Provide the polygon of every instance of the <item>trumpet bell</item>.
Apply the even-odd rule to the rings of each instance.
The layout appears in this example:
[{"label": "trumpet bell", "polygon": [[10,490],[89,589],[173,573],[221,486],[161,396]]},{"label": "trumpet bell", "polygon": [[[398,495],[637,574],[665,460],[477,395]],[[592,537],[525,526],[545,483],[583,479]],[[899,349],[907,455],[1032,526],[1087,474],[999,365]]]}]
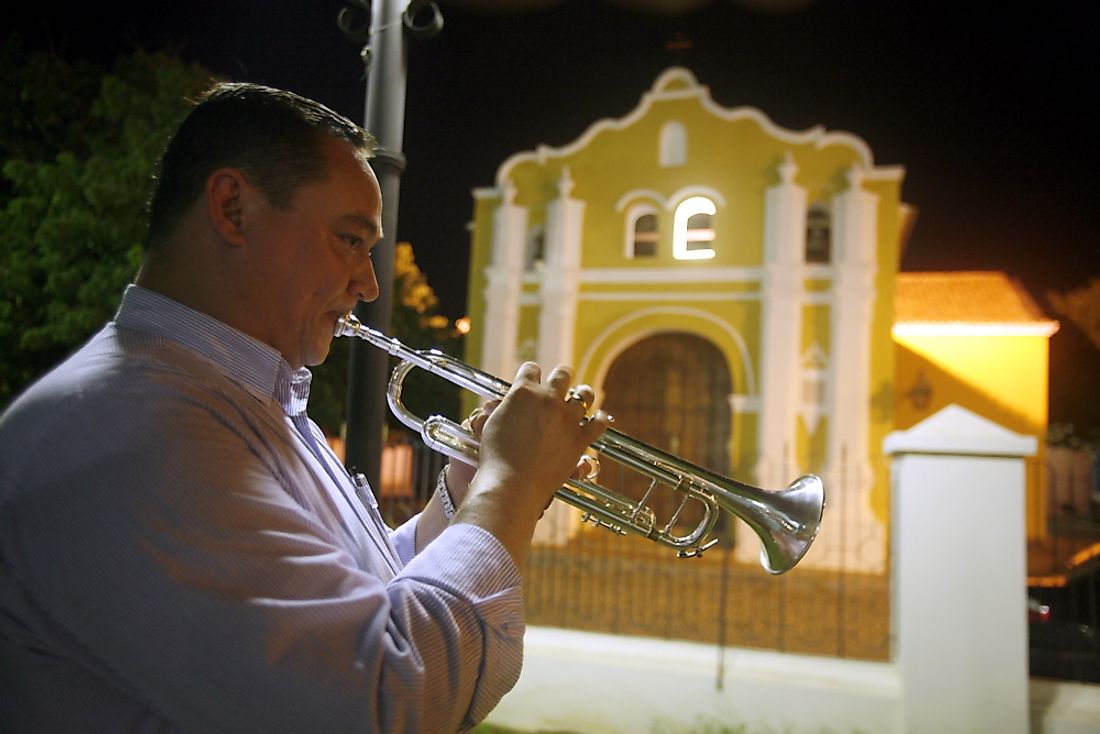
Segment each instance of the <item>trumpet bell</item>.
[{"label": "trumpet bell", "polygon": [[762,566],[773,575],[781,574],[794,567],[807,553],[818,533],[825,505],[823,481],[815,475],[805,475],[797,479],[785,490],[769,493],[771,512],[753,515],[744,521],[751,526],[756,523],[754,530],[761,541],[760,561]]}]

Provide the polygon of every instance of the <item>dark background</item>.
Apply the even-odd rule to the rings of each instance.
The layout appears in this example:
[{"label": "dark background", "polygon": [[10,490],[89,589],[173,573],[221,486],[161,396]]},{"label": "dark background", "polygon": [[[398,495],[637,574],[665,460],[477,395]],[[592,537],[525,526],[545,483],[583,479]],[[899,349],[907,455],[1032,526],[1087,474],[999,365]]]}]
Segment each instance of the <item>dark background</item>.
[{"label": "dark background", "polygon": [[[397,238],[411,241],[447,316],[464,314],[472,188],[493,185],[497,166],[517,151],[571,142],[598,118],[623,116],[633,109],[661,71],[674,64],[688,67],[722,107],[756,106],[780,126],[798,130],[818,125],[865,139],[879,164],[905,167],[903,199],[919,212],[901,267],[905,270],[1003,270],[1021,279],[1044,308],[1046,290],[1077,287],[1100,275],[1096,196],[1090,177],[1100,166],[1094,135],[1097,52],[1088,3],[1064,1],[1017,5],[816,0],[637,0],[470,0],[440,3],[446,24],[438,37],[409,45],[404,175]],[[106,63],[138,46],[151,50],[170,49],[229,78],[281,86],[317,99],[362,122],[366,89],[358,45],[344,39],[334,20],[344,0],[285,2],[200,0],[186,3],[117,2],[19,11],[5,21],[29,49],[47,49],[71,59],[86,58]],[[1052,340],[1052,419],[1075,418],[1094,398],[1100,355],[1064,318],[1062,329]]]}]

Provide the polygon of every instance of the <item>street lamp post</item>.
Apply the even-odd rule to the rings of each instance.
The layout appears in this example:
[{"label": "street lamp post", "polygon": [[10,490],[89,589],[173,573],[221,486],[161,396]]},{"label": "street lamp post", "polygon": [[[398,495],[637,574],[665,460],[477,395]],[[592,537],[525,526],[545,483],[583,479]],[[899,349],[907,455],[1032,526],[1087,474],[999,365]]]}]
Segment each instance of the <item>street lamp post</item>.
[{"label": "street lamp post", "polygon": [[[394,268],[394,248],[397,229],[401,173],[405,167],[405,157],[402,151],[407,70],[406,65],[406,32],[418,37],[431,37],[442,28],[442,17],[434,3],[423,0],[352,0],[338,14],[338,25],[349,39],[364,44],[361,54],[367,74],[365,127],[377,140],[377,148],[371,164],[379,181],[383,203],[382,220],[383,236],[372,251],[372,259],[380,288],[379,297],[371,303],[360,303],[354,314],[366,324],[385,333],[390,333]],[[351,340],[347,397],[346,465],[364,473],[373,488],[380,490],[380,470],[387,405],[385,395],[389,368],[388,355],[362,340]]]}]

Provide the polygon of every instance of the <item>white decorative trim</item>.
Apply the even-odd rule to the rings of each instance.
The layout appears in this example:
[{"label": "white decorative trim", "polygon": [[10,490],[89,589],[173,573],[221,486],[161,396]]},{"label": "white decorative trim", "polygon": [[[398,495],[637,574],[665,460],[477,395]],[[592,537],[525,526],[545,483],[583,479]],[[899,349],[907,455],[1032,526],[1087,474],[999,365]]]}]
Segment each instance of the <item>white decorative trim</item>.
[{"label": "white decorative trim", "polygon": [[639,199],[647,199],[651,200],[667,211],[671,211],[683,200],[691,196],[701,195],[709,198],[722,208],[728,205],[722,193],[710,186],[693,184],[681,188],[667,196],[657,191],[650,189],[633,189],[622,194],[616,202],[615,209],[618,213],[624,211],[627,205]]},{"label": "white decorative trim", "polygon": [[639,284],[698,283],[742,283],[759,282],[762,276],[762,271],[759,267],[746,268],[714,267],[652,268],[633,267],[635,268],[588,268],[581,271],[580,276],[581,282],[587,284]]},{"label": "white decorative trim", "polygon": [[835,267],[831,264],[813,264],[807,263],[805,266],[805,275],[808,280],[812,280],[831,281],[835,276]]},{"label": "white decorative trim", "polygon": [[[780,141],[794,145],[811,145],[817,150],[835,146],[847,147],[857,155],[862,166],[874,180],[902,180],[905,168],[898,166],[874,168],[873,155],[867,143],[852,133],[842,132],[828,132],[823,126],[818,125],[803,131],[795,131],[779,126],[760,110],[752,107],[725,108],[714,102],[706,85],[700,85],[692,73],[681,67],[671,67],[659,75],[650,91],[643,95],[638,105],[625,116],[617,119],[603,118],[593,123],[571,143],[558,147],[539,145],[533,150],[514,154],[504,161],[497,170],[496,178],[499,183],[509,179],[513,168],[530,160],[544,165],[550,158],[569,156],[584,148],[601,132],[627,129],[645,117],[655,102],[675,100],[697,99],[705,110],[725,121],[751,120],[757,123],[766,133]],[[686,89],[671,90],[667,89],[674,81],[687,85]]]},{"label": "white decorative trim", "polygon": [[685,200],[692,197],[701,196],[709,199],[714,203],[722,207],[728,206],[723,194],[711,187],[703,185],[688,185],[677,190],[667,198],[664,205],[667,211],[671,211],[676,208]]},{"label": "white decorative trim", "polygon": [[903,180],[905,175],[906,170],[904,166],[897,165],[891,166],[880,166],[866,169],[864,173],[864,179],[868,181],[884,181],[891,182],[895,181],[899,182]]},{"label": "white decorative trim", "polygon": [[[639,309],[616,320],[604,327],[589,343],[577,366],[577,375],[589,375],[591,365],[599,349],[610,340],[613,334],[631,322],[662,315],[676,315],[699,319],[714,325],[727,335],[736,348],[744,371],[744,393],[750,395],[757,394],[757,384],[749,351],[743,337],[726,321],[712,313],[689,307],[671,307],[665,306]],[[650,335],[667,330],[651,328],[632,334],[632,340],[628,342],[620,342],[609,352],[600,368],[599,374],[594,375],[594,382],[601,385],[607,371],[616,358],[631,345]]]},{"label": "white decorative trim", "polygon": [[515,355],[517,364],[529,361],[537,361],[538,355],[538,343],[536,339],[532,337],[528,337],[518,344]]},{"label": "white decorative trim", "polygon": [[733,414],[738,415],[753,413],[758,413],[760,410],[760,398],[756,395],[739,394],[727,395],[729,405]]},{"label": "white decorative trim", "polygon": [[821,418],[825,415],[826,407],[824,396],[820,400],[806,394],[806,389],[811,382],[824,390],[828,390],[829,368],[829,359],[816,340],[801,356],[800,374],[801,386],[801,397],[798,410],[800,416],[808,432],[813,433],[816,429]]},{"label": "white decorative trim", "polygon": [[892,329],[894,337],[903,336],[1009,336],[1032,337],[1050,337],[1059,330],[1059,324],[1056,320],[1031,323],[985,323],[963,322],[897,322]]},{"label": "white decorative trim", "polygon": [[495,186],[484,186],[482,187],[476,187],[472,189],[472,195],[475,200],[484,199],[489,199],[502,198],[503,194],[499,187]]},{"label": "white decorative trim", "polygon": [[633,189],[623,194],[617,201],[615,205],[615,210],[620,213],[624,211],[627,205],[633,201],[640,199],[649,199],[661,207],[665,207],[665,197],[659,192],[649,189]]},{"label": "white decorative trim", "polygon": [[705,292],[666,292],[640,291],[624,292],[583,292],[579,295],[580,301],[603,302],[632,301],[652,302],[657,301],[695,301],[716,302],[757,301],[761,296],[757,293]]}]

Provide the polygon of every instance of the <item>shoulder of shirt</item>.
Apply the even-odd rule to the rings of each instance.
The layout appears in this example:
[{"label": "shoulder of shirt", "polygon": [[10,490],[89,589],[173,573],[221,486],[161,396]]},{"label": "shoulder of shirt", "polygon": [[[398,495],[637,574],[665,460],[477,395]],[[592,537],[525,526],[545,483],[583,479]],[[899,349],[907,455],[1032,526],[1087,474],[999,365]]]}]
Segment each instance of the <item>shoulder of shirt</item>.
[{"label": "shoulder of shirt", "polygon": [[[163,410],[169,403],[210,405],[221,398],[234,403],[260,400],[210,362],[180,346],[152,335],[120,329],[109,323],[83,347],[31,386],[11,404],[0,419],[0,440],[49,434],[51,422],[77,420],[89,425],[94,423],[98,414],[124,409],[128,405],[144,405],[155,398]],[[269,396],[267,403],[274,406],[274,402]]]}]

